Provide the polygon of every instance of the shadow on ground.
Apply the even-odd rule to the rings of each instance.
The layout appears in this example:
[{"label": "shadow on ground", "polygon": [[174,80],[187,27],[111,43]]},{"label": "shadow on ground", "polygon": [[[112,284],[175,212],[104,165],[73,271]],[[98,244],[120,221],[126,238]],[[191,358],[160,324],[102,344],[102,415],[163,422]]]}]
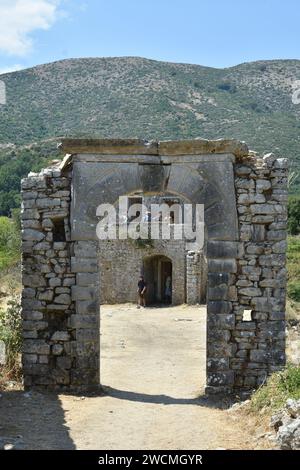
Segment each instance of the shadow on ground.
[{"label": "shadow on ground", "polygon": [[76,448],[69,434],[69,429],[65,423],[65,413],[62,407],[58,395],[50,393],[25,392],[21,390],[19,391],[10,391],[0,392],[0,449],[8,448],[19,449],[45,450],[49,449],[53,450],[66,449],[70,450]]},{"label": "shadow on ground", "polygon": [[109,386],[103,385],[102,388],[105,395],[118,399],[123,400],[144,403],[156,404],[171,405],[196,405],[219,409],[226,409],[231,407],[235,403],[241,401],[240,397],[234,396],[227,396],[211,395],[213,396],[204,395],[194,398],[177,398],[162,394],[158,395],[154,395],[123,390],[116,389]]}]

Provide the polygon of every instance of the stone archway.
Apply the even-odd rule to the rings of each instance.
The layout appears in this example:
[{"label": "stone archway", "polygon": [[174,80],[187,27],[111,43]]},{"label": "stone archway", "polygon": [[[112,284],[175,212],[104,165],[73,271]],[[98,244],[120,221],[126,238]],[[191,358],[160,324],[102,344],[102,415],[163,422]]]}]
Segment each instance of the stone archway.
[{"label": "stone archway", "polygon": [[[99,244],[96,237],[96,208],[101,202],[112,203],[121,195],[137,191],[175,194],[195,204],[204,204],[207,233],[207,269],[208,273],[207,308],[207,377],[208,391],[227,391],[235,387],[246,388],[258,385],[267,373],[284,364],[284,321],[285,279],[282,270],[285,261],[284,228],[286,209],[285,203],[287,166],[285,161],[267,156],[264,160],[252,158],[244,144],[234,141],[189,141],[150,143],[132,140],[122,141],[66,140],[62,146],[70,154],[59,168],[50,168],[23,181],[23,264],[24,374],[26,386],[44,386],[50,388],[94,386],[99,383],[99,267],[98,258]],[[56,227],[64,228],[64,240],[55,241]],[[243,309],[252,309],[251,322],[243,322]]]}]

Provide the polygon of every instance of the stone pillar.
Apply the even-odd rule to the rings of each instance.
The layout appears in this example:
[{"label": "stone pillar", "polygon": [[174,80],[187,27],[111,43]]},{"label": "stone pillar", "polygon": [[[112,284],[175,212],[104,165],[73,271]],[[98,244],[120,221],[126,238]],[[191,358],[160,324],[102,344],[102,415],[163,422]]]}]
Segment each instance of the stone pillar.
[{"label": "stone pillar", "polygon": [[194,305],[200,303],[200,293],[201,277],[202,269],[200,261],[200,253],[191,251],[189,251],[186,256],[186,266],[187,270],[186,281],[186,292],[187,304]]},{"label": "stone pillar", "polygon": [[236,260],[238,252],[238,243],[227,241],[213,241],[209,240],[207,244],[208,272],[207,309],[207,392],[210,393],[231,391],[235,383],[235,374],[231,366],[231,361],[236,351],[236,345],[232,336],[235,329],[235,316],[233,308],[233,303],[236,299],[236,290],[235,285],[237,269],[237,264]]},{"label": "stone pillar", "polygon": [[70,320],[70,325],[74,330],[75,339],[72,343],[72,351],[75,361],[75,366],[71,376],[71,384],[76,387],[80,387],[88,388],[99,385],[99,368],[100,332],[99,328],[100,306],[99,298],[100,290],[99,285],[100,277],[98,259],[98,242],[94,241],[76,241],[73,247],[74,251],[74,255],[71,259],[71,269],[72,273],[76,274],[76,284],[72,288],[72,299],[75,303],[75,311]]}]

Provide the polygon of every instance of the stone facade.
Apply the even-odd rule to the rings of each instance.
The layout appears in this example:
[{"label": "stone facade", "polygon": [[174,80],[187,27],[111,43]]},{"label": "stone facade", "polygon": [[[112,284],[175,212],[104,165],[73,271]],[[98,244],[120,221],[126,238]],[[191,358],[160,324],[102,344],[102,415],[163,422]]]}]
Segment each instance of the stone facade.
[{"label": "stone facade", "polygon": [[[285,330],[284,326],[286,274],[285,261],[287,209],[287,160],[277,159],[271,154],[261,158],[248,151],[245,144],[234,141],[198,141],[164,142],[79,140],[64,140],[63,149],[69,154],[60,165],[55,165],[37,174],[31,174],[22,181],[23,292],[22,297],[23,331],[23,364],[25,387],[38,386],[54,389],[87,388],[99,384],[99,307],[102,270],[109,258],[109,249],[102,249],[96,236],[96,207],[102,202],[115,202],[117,197],[137,190],[161,194],[173,193],[192,203],[201,203],[205,206],[207,277],[207,392],[225,392],[235,389],[248,389],[258,386],[268,374],[285,364]],[[203,284],[198,280],[206,275],[200,265],[197,253],[190,252],[181,257],[173,254],[180,248],[170,245],[151,248],[151,254],[168,254],[173,263],[175,292],[181,292],[185,278],[187,301],[194,302]],[[119,243],[117,250],[124,251]]]},{"label": "stone facade", "polygon": [[[186,281],[186,257],[185,253],[184,240],[163,240],[154,242],[152,247],[140,247],[132,240],[109,240],[100,242],[99,260],[100,282],[101,287],[100,296],[100,302],[112,304],[117,303],[136,302],[137,298],[137,281],[141,273],[145,274],[143,270],[143,261],[149,257],[162,256],[168,257],[172,262],[172,301],[173,305],[185,303],[186,299],[186,293],[185,289]],[[149,282],[146,275],[145,280]]]}]

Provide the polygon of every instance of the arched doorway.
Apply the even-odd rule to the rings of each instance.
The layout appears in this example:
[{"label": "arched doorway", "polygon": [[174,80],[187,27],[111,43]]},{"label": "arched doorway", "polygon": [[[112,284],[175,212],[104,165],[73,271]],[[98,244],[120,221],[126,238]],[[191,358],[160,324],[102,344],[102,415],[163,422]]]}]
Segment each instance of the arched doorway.
[{"label": "arched doorway", "polygon": [[146,257],[143,261],[143,267],[142,271],[147,285],[147,304],[158,304],[163,303],[168,304],[172,304],[172,263],[171,259],[163,255],[156,255],[154,256]]}]

